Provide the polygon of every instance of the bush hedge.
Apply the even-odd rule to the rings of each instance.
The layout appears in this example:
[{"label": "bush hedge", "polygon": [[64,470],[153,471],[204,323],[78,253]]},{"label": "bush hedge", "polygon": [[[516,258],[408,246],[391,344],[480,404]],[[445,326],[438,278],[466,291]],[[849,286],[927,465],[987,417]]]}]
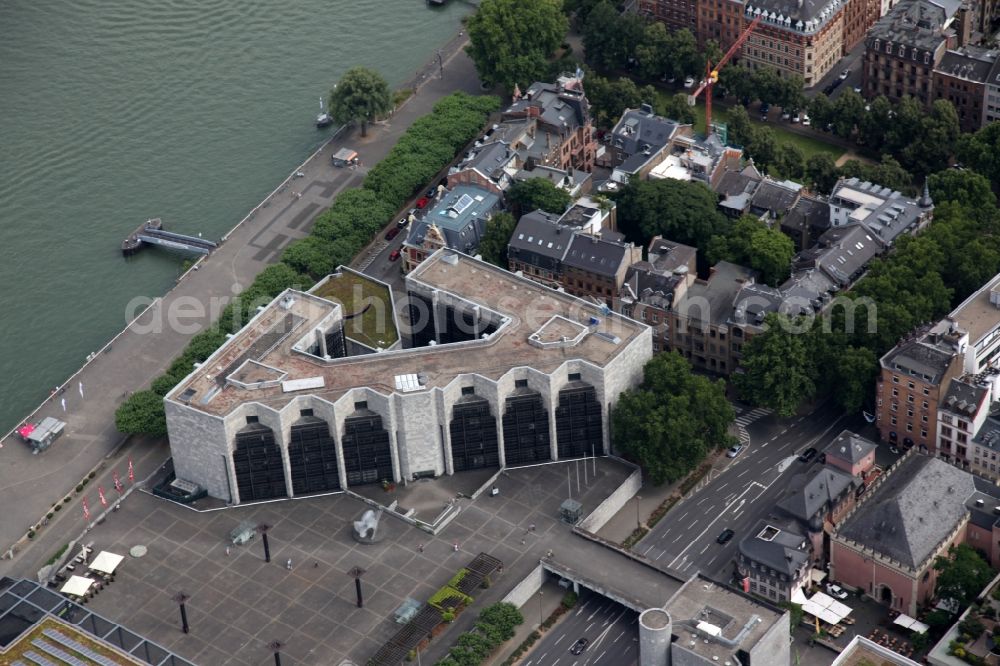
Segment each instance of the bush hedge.
[{"label": "bush hedge", "polygon": [[174,360],[165,373],[153,380],[149,390],[134,393],[121,404],[116,413],[116,426],[122,433],[161,436],[167,433],[162,398],[193,370],[195,364],[203,362],[225,342],[227,334],[234,333],[253,317],[258,306],[266,304],[287,288],[307,288],[339,266],[348,264],[392,219],[401,206],[452,160],[459,151],[479,134],[487,117],[500,106],[500,98],[456,92],[440,100],[432,112],[415,121],[386,158],[372,168],[361,187],[342,192],[328,209],[318,216],[310,235],[288,246],[279,263],[264,269],[246,289],[223,310],[213,326],[193,337],[184,352]]},{"label": "bush hedge", "polygon": [[459,636],[446,657],[437,662],[437,666],[479,666],[503,643],[515,635],[517,626],[523,623],[524,619],[519,609],[511,603],[500,602],[487,607],[479,614],[474,629]]}]

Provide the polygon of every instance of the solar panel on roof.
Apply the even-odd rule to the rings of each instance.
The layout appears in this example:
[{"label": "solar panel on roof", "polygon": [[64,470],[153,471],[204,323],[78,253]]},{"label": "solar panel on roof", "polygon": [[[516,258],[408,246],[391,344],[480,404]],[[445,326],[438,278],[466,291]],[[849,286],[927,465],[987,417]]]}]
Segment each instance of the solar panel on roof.
[{"label": "solar panel on roof", "polygon": [[453,208],[455,212],[460,214],[464,212],[475,200],[468,194],[463,194],[454,205]]}]

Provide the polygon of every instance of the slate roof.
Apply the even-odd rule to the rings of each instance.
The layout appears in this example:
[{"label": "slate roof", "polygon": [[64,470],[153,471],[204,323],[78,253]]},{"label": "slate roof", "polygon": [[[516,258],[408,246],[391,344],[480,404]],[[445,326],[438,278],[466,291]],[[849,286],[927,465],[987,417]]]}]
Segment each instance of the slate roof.
[{"label": "slate roof", "polygon": [[805,235],[828,229],[830,225],[830,207],[828,202],[820,199],[808,196],[802,196],[788,212],[781,221],[781,226],[801,231]]},{"label": "slate roof", "polygon": [[737,196],[743,194],[752,194],[762,179],[759,175],[748,171],[746,168],[740,171],[729,171],[723,174],[715,188],[716,192],[724,197]]},{"label": "slate roof", "polygon": [[759,520],[748,535],[740,541],[738,549],[743,556],[789,577],[793,578],[809,562],[808,542],[805,536],[797,532],[792,524],[771,520]]},{"label": "slate roof", "polygon": [[920,568],[940,544],[960,522],[969,515],[965,502],[977,491],[973,476],[936,458],[912,454],[889,473],[869,497],[838,529],[839,536],[859,543],[912,568]]},{"label": "slate roof", "polygon": [[945,40],[943,29],[945,24],[956,12],[961,4],[961,0],[906,0],[898,4],[876,22],[868,32],[866,38],[866,45],[871,45],[874,40],[906,45],[927,51],[935,51]]},{"label": "slate roof", "polygon": [[436,226],[444,236],[448,247],[467,253],[476,248],[485,230],[486,222],[499,201],[499,197],[494,193],[479,187],[462,184],[445,193],[425,216],[412,223],[406,243],[417,247],[422,243],[431,225]]},{"label": "slate roof", "polygon": [[687,266],[694,262],[697,254],[696,248],[675,242],[658,236],[651,239],[648,251],[648,256],[650,264],[660,271],[671,272],[682,266]]},{"label": "slate roof", "polygon": [[491,180],[498,181],[502,175],[505,168],[516,158],[516,154],[507,142],[500,141],[487,143],[473,150],[471,156],[458,165],[458,170],[474,169]]},{"label": "slate roof", "polygon": [[[759,8],[777,16],[790,17],[792,26],[800,22],[814,21],[819,25],[823,25],[834,17],[841,10],[845,3],[837,5],[827,0],[761,0],[757,2],[747,2],[747,8]],[[828,14],[823,17],[823,10],[829,8]]]},{"label": "slate roof", "polygon": [[[627,155],[638,159],[638,163],[634,165],[636,169],[650,158],[643,154],[643,147],[648,145],[652,154],[667,145],[680,125],[676,122],[657,115],[646,109],[626,109],[612,131],[612,140],[617,148]],[[627,170],[628,159],[621,167]]]},{"label": "slate roof", "polygon": [[[722,260],[712,267],[712,273],[708,280],[697,280],[690,286],[685,294],[676,304],[676,309],[682,314],[688,314],[692,319],[715,324],[725,324],[733,311],[734,300],[739,292],[746,284],[754,279],[757,273],[751,269]],[[708,312],[703,311],[707,303]]]},{"label": "slate roof", "polygon": [[595,237],[588,234],[575,234],[570,242],[569,247],[563,258],[564,265],[592,273],[613,277],[617,274],[623,262],[627,261],[629,257],[628,246],[623,244],[610,241]]},{"label": "slate roof", "polygon": [[980,84],[987,82],[991,71],[998,59],[997,52],[967,47],[963,49],[946,51],[935,71],[948,76]]},{"label": "slate roof", "polygon": [[881,360],[882,367],[916,377],[930,384],[937,384],[950,366],[955,355],[954,351],[916,339],[904,341],[888,352]]},{"label": "slate roof", "polygon": [[842,286],[848,286],[856,279],[874,257],[883,252],[884,243],[864,225],[853,224],[830,229],[821,236],[817,244],[821,247],[815,260],[815,266]]},{"label": "slate roof", "polygon": [[648,262],[640,261],[634,263],[628,268],[621,292],[622,299],[637,301],[666,310],[671,306],[675,289],[682,280],[682,276],[661,272]]},{"label": "slate roof", "polygon": [[833,467],[822,467],[813,474],[800,489],[791,493],[780,501],[777,506],[788,514],[808,524],[820,512],[835,504],[841,494],[857,485],[857,480],[849,474]]},{"label": "slate roof", "polygon": [[824,450],[828,460],[831,457],[836,457],[853,465],[860,462],[877,447],[876,443],[870,440],[845,429]]},{"label": "slate roof", "polygon": [[769,178],[765,178],[756,189],[751,199],[751,208],[762,212],[767,211],[775,217],[785,214],[792,208],[801,195],[801,185],[790,181],[775,181]]},{"label": "slate roof", "polygon": [[968,418],[977,411],[989,393],[988,386],[969,383],[958,379],[953,379],[949,384],[939,403],[940,409]]}]

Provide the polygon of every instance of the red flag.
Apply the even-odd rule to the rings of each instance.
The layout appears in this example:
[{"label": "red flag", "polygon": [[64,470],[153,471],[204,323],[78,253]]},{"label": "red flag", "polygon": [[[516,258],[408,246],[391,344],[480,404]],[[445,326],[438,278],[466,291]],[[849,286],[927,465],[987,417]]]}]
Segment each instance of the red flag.
[{"label": "red flag", "polygon": [[107,507],[108,505],[105,495],[103,487],[99,485],[98,489],[100,502],[103,507]]},{"label": "red flag", "polygon": [[128,463],[128,477],[130,482],[134,484],[134,471],[133,462],[130,456]]},{"label": "red flag", "polygon": [[90,513],[87,500],[86,498],[83,498],[82,503],[85,520],[88,521],[90,520]]},{"label": "red flag", "polygon": [[113,470],[113,480],[114,486],[117,492],[121,495],[123,491],[123,485],[120,480],[117,470]]}]

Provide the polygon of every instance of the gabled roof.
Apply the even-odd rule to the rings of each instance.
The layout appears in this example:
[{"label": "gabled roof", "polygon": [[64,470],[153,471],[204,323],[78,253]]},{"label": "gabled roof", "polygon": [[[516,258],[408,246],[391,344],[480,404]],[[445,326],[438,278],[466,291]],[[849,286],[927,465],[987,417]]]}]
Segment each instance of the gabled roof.
[{"label": "gabled roof", "polygon": [[908,375],[916,377],[929,384],[938,384],[957,354],[952,350],[945,349],[938,345],[932,344],[921,339],[904,340],[880,359],[882,367]]},{"label": "gabled roof", "polygon": [[977,412],[983,404],[989,392],[988,386],[983,384],[974,384],[956,378],[949,382],[948,386],[938,405],[940,409],[963,417],[968,418]]},{"label": "gabled roof", "polygon": [[540,210],[536,210],[521,217],[509,242],[509,248],[527,251],[556,260],[561,260],[569,246],[573,233],[573,229],[556,223],[559,216]]},{"label": "gabled roof", "polygon": [[965,503],[976,491],[973,476],[936,458],[919,455],[911,455],[900,463],[842,525],[838,531],[838,536],[861,544],[912,568],[920,568],[943,541],[969,514]]},{"label": "gabled roof", "polygon": [[759,520],[749,534],[739,542],[739,551],[745,557],[779,573],[793,578],[809,560],[808,542],[805,536],[796,531],[793,524],[770,520]]},{"label": "gabled roof", "polygon": [[849,474],[833,467],[823,467],[807,480],[801,489],[793,492],[779,502],[777,506],[790,515],[804,522],[808,523],[820,511],[833,506],[841,494],[857,485],[857,480]]},{"label": "gabled roof", "polygon": [[606,240],[587,234],[575,234],[570,242],[569,248],[563,258],[564,265],[580,269],[589,272],[609,276],[616,275],[623,262],[627,261],[630,256],[627,245]]},{"label": "gabled roof", "polygon": [[648,159],[643,154],[644,150],[648,145],[648,152],[654,153],[667,145],[680,126],[677,122],[662,117],[655,114],[649,109],[626,109],[612,131],[614,145],[629,157],[638,155],[636,167],[641,166]]},{"label": "gabled roof", "polygon": [[769,212],[776,216],[786,214],[798,200],[801,194],[802,185],[788,181],[775,181],[769,178],[765,178],[756,189],[751,200],[751,208]]},{"label": "gabled roof", "polygon": [[828,460],[831,456],[845,461],[852,465],[860,462],[878,446],[870,440],[845,429],[827,447],[824,451]]}]

